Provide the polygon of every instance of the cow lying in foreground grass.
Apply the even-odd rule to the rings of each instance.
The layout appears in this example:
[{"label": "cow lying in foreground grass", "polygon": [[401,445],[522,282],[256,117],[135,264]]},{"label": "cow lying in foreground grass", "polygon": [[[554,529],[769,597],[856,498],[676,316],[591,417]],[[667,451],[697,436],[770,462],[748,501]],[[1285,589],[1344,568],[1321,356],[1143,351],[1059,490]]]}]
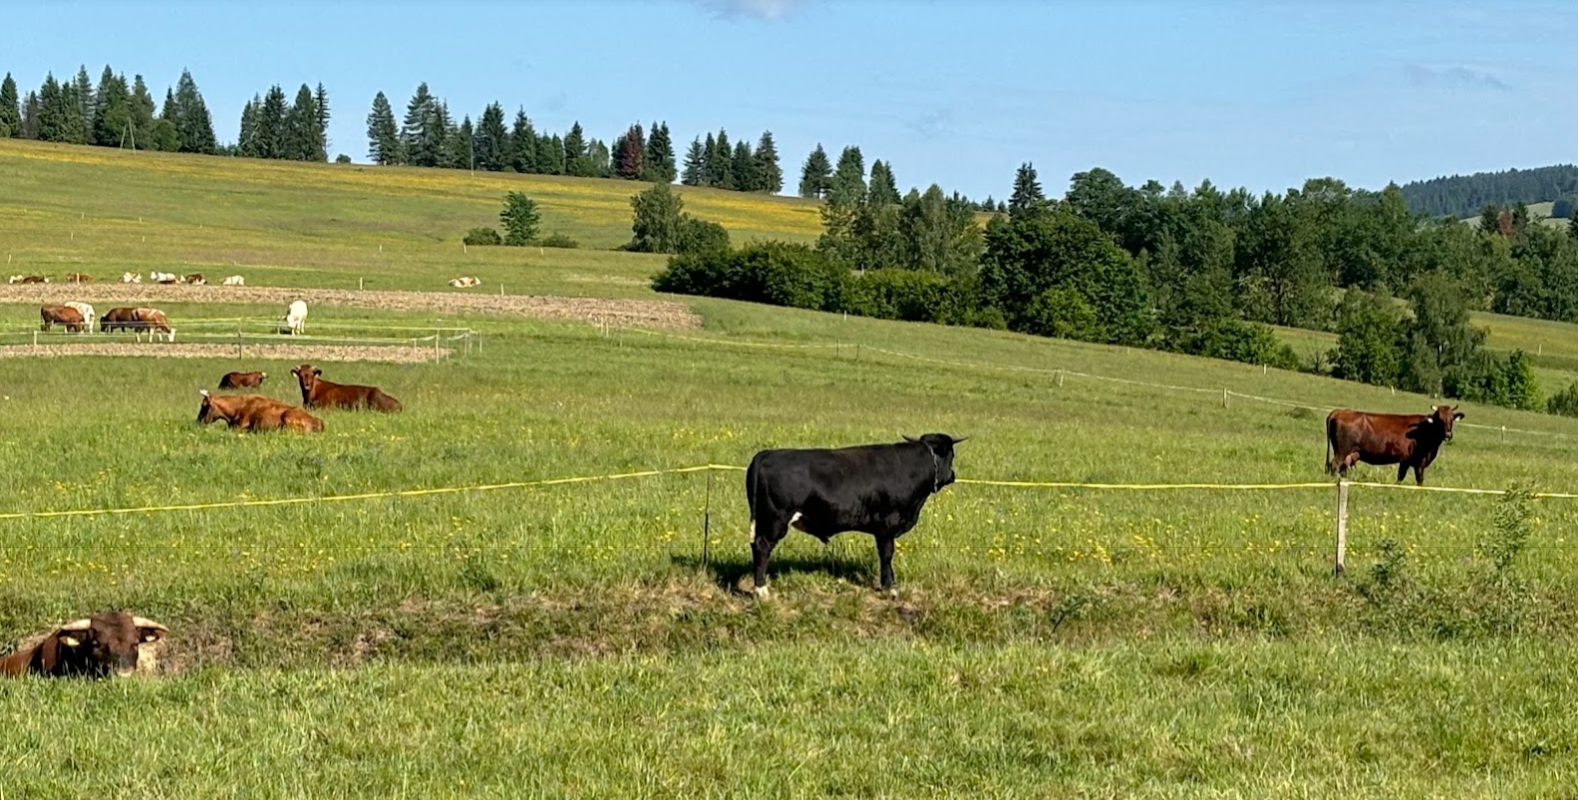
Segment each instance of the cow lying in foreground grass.
[{"label": "cow lying in foreground grass", "polygon": [[55,629],[33,644],[23,647],[0,662],[0,675],[13,676],[32,674],[48,677],[92,677],[127,676],[137,672],[151,672],[155,665],[155,647],[168,631],[163,625],[145,618],[133,616],[123,611],[111,611],[68,623]]},{"label": "cow lying in foreground grass", "polygon": [[259,431],[289,429],[304,433],[322,432],[324,426],[322,421],[301,409],[262,395],[213,396],[206,390],[199,390],[203,399],[197,420],[201,425],[223,420],[230,428],[245,431]]}]

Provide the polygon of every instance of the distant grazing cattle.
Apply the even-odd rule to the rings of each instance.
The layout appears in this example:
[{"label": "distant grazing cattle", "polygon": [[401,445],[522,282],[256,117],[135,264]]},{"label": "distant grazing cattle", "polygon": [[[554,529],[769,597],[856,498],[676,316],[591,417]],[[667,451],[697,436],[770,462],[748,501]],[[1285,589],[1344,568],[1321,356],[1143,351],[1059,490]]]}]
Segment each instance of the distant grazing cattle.
[{"label": "distant grazing cattle", "polygon": [[230,428],[242,431],[292,430],[303,433],[321,432],[324,427],[322,421],[301,409],[262,395],[213,396],[206,390],[200,390],[203,399],[197,420],[201,424],[209,424],[218,421],[225,421]]},{"label": "distant grazing cattle", "polygon": [[206,279],[204,275],[200,273],[195,273],[193,274],[187,275],[180,279],[180,282],[192,285],[206,285]]},{"label": "distant grazing cattle", "polygon": [[294,335],[304,332],[304,323],[308,313],[308,308],[305,300],[297,299],[290,304],[284,319],[287,332]]},{"label": "distant grazing cattle", "polygon": [[169,340],[173,341],[175,333],[162,312],[149,308],[128,308],[123,307],[110,309],[99,320],[101,332],[110,332],[116,330],[129,330],[140,337],[143,332],[149,333],[150,337],[162,334],[168,335]]},{"label": "distant grazing cattle", "polygon": [[62,325],[68,332],[79,333],[83,331],[85,324],[83,315],[75,309],[60,305],[45,305],[40,308],[42,330],[49,331],[56,324]]},{"label": "distant grazing cattle", "polygon": [[243,277],[239,275],[232,275],[223,279],[222,284],[224,286],[245,286],[245,281]]},{"label": "distant grazing cattle", "polygon": [[94,283],[94,277],[85,274],[74,272],[66,274],[66,281],[69,283],[75,283],[79,284],[88,283]]},{"label": "distant grazing cattle", "polygon": [[179,282],[179,276],[173,273],[169,273],[156,271],[149,272],[149,281],[161,284],[174,284]]},{"label": "distant grazing cattle", "polygon": [[481,284],[480,278],[472,277],[461,277],[449,280],[448,285],[452,287],[464,288],[477,286]]},{"label": "distant grazing cattle", "polygon": [[1346,409],[1333,410],[1326,420],[1327,448],[1326,471],[1344,476],[1358,462],[1379,465],[1398,464],[1397,480],[1401,482],[1413,468],[1417,484],[1422,486],[1424,470],[1436,459],[1441,443],[1452,440],[1454,423],[1465,416],[1456,406],[1435,406],[1429,415],[1380,414]]},{"label": "distant grazing cattle", "polygon": [[9,284],[16,284],[22,282],[24,276],[20,275],[11,275],[6,282]]},{"label": "distant grazing cattle", "polygon": [[262,385],[266,379],[266,372],[251,371],[253,372],[231,372],[224,375],[217,386],[221,389],[234,389],[256,387]]},{"label": "distant grazing cattle", "polygon": [[137,273],[123,272],[121,279],[121,283],[134,284],[139,284],[143,281],[141,275]]},{"label": "distant grazing cattle", "polygon": [[749,464],[745,486],[750,513],[755,590],[759,596],[767,593],[767,567],[773,550],[791,526],[827,542],[839,532],[863,531],[874,535],[880,563],[880,588],[890,590],[894,581],[892,562],[896,539],[913,528],[928,497],[956,480],[952,465],[955,445],[963,440],[940,433],[929,433],[900,443],[858,446],[835,449],[783,449],[758,451]]},{"label": "distant grazing cattle", "polygon": [[337,384],[321,379],[322,370],[307,364],[303,364],[291,371],[298,377],[304,404],[307,408],[331,408],[366,409],[390,412],[399,412],[404,408],[399,401],[376,387],[369,386]]},{"label": "distant grazing cattle", "polygon": [[94,308],[91,304],[74,301],[70,301],[62,304],[64,306],[75,310],[82,315],[87,332],[92,332],[95,326],[97,318]]},{"label": "distant grazing cattle", "polygon": [[39,275],[14,275],[9,278],[8,283],[13,284],[47,284],[50,282],[49,278]]},{"label": "distant grazing cattle", "polygon": [[168,631],[163,625],[142,617],[135,617],[123,611],[101,613],[63,625],[0,661],[0,675],[15,676],[30,674],[48,677],[91,677],[128,676],[138,671],[151,672],[156,658],[155,648]]}]

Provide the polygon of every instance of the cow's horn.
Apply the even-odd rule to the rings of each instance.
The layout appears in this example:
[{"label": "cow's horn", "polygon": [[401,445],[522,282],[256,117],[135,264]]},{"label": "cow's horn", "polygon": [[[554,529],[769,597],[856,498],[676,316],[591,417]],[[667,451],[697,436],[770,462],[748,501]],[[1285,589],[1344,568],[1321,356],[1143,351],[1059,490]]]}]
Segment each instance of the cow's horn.
[{"label": "cow's horn", "polygon": [[202,396],[206,397],[210,396],[208,390],[204,389],[200,389],[199,391]]},{"label": "cow's horn", "polygon": [[139,628],[148,628],[164,632],[168,632],[167,628],[161,624],[149,619],[141,617],[133,617],[133,625]]},{"label": "cow's horn", "polygon": [[905,434],[901,434],[903,439],[909,442],[916,442],[920,441],[916,438]]},{"label": "cow's horn", "polygon": [[959,437],[957,438],[949,436],[953,444],[957,444],[967,440],[971,438],[971,436]]},{"label": "cow's horn", "polygon": [[60,626],[60,631],[69,631],[76,632],[85,631],[89,629],[91,625],[91,619],[87,618],[83,618]]}]

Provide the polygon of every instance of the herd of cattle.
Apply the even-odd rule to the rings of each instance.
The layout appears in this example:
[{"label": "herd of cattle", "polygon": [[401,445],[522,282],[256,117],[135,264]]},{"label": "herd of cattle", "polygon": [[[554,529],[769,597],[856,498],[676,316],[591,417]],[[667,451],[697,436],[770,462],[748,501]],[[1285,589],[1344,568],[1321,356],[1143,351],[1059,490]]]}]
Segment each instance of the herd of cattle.
[{"label": "herd of cattle", "polygon": [[[45,304],[40,307],[41,329],[48,332],[58,325],[70,333],[93,332],[96,321],[99,332],[130,331],[140,339],[143,333],[174,341],[175,332],[162,310],[144,307],[120,307],[111,309],[101,317],[96,316],[94,307],[88,303],[73,301],[57,305]],[[308,309],[306,302],[298,299],[289,304],[281,333],[300,334],[304,332]]]},{"label": "herd of cattle", "polygon": [[[151,271],[148,276],[149,283],[169,285],[179,284],[206,285],[208,279],[201,273],[182,275],[157,271]],[[9,277],[8,284],[48,284],[52,281],[48,276],[15,274]],[[95,279],[90,275],[70,271],[65,277],[65,283],[81,284],[94,283]],[[121,283],[140,284],[144,281],[139,273],[123,272],[120,278]],[[231,275],[222,280],[223,286],[245,286],[245,279],[239,275]]]},{"label": "herd of cattle", "polygon": [[[956,445],[966,440],[943,433],[929,433],[900,442],[827,449],[770,449],[757,452],[748,464],[744,486],[749,512],[754,591],[759,598],[768,595],[768,567],[773,550],[793,527],[826,543],[842,532],[862,532],[874,536],[882,590],[891,591],[894,582],[893,559],[897,539],[915,527],[928,498],[957,480],[953,465]],[[147,653],[168,631],[160,624],[116,610],[63,625],[0,662],[0,675],[93,676],[124,675],[147,669]],[[1326,470],[1345,477],[1356,464],[1397,465],[1399,482],[1412,470],[1419,485],[1443,443],[1452,440],[1454,423],[1466,416],[1456,406],[1436,406],[1426,415],[1379,414],[1339,408],[1326,418]],[[203,389],[198,423],[222,422],[241,431],[292,430],[306,433],[323,431],[323,422],[304,409],[343,408],[398,412],[402,403],[376,387],[335,384],[322,379],[322,370],[305,363],[291,370],[299,383],[303,409],[262,395],[215,395]],[[265,372],[231,372],[220,378],[219,389],[255,388],[267,381]]]}]

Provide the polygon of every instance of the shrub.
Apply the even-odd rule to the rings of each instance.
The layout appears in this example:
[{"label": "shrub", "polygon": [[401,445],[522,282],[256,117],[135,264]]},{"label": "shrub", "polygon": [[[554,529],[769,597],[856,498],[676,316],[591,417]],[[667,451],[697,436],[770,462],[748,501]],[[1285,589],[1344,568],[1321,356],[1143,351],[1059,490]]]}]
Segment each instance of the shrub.
[{"label": "shrub", "polygon": [[1036,297],[1021,317],[1019,328],[1024,332],[1042,336],[1090,341],[1106,341],[1105,330],[1095,310],[1082,294],[1071,287],[1063,286],[1048,289]]},{"label": "shrub", "polygon": [[352,164],[352,158],[344,153],[337,155],[335,162],[337,164]]},{"label": "shrub", "polygon": [[850,311],[850,276],[845,270],[829,263],[818,251],[804,245],[767,242],[753,244],[737,251],[717,250],[676,255],[670,259],[667,268],[654,277],[653,287],[656,291],[708,296],[825,311]]},{"label": "shrub", "polygon": [[579,247],[579,242],[561,233],[555,233],[537,241],[536,244],[541,247],[554,248],[573,249]]},{"label": "shrub", "polygon": [[1578,417],[1578,382],[1575,382],[1565,389],[1552,396],[1547,403],[1547,413],[1573,417]]},{"label": "shrub", "polygon": [[505,195],[505,206],[499,215],[505,231],[502,243],[514,246],[525,246],[535,239],[540,221],[540,216],[533,201],[522,192],[511,192]]},{"label": "shrub", "polygon": [[730,240],[726,229],[719,223],[699,219],[684,213],[680,218],[679,236],[676,246],[677,253],[700,253],[729,250]]},{"label": "shrub", "polygon": [[855,295],[860,301],[861,311],[864,315],[893,320],[927,322],[944,322],[951,303],[952,282],[939,273],[895,269],[880,269],[864,273],[857,281],[859,288]]},{"label": "shrub", "polygon": [[494,229],[487,227],[477,227],[468,231],[463,240],[464,244],[471,246],[496,246],[504,243],[501,237]]}]

